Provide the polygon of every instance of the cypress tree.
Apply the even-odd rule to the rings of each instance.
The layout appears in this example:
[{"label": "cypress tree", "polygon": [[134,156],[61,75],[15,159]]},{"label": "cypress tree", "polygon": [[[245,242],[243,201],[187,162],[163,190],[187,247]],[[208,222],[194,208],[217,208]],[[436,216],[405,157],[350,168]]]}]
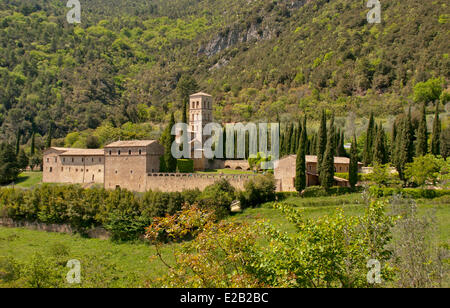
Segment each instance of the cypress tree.
[{"label": "cypress tree", "polygon": [[52,143],[53,127],[53,123],[51,122],[49,126],[49,129],[46,142],[46,148],[50,148]]},{"label": "cypress tree", "polygon": [[391,138],[390,143],[390,159],[392,163],[394,163],[396,158],[396,145],[397,129],[397,125],[395,121],[394,122],[392,128]]},{"label": "cypress tree", "polygon": [[322,114],[321,121],[318,134],[317,145],[317,160],[318,172],[320,175],[321,171],[322,163],[327,143],[327,136],[326,117],[325,110],[322,110]]},{"label": "cypress tree", "polygon": [[394,163],[397,170],[399,174],[400,180],[405,180],[404,171],[406,165],[410,160],[410,150],[411,136],[410,123],[408,118],[404,118],[401,125],[401,130],[397,132],[396,143],[396,158]]},{"label": "cypress tree", "polygon": [[19,153],[20,147],[21,132],[20,128],[17,133],[16,142],[15,153],[16,157]]},{"label": "cypress tree", "polygon": [[387,163],[386,158],[385,137],[385,133],[382,127],[381,122],[380,125],[378,129],[377,130],[377,135],[375,141],[374,151],[373,156],[373,161],[375,164],[375,162],[381,165]]},{"label": "cypress tree", "polygon": [[354,135],[353,137],[353,141],[351,145],[350,154],[349,178],[349,181],[352,188],[354,188],[357,183],[358,179],[358,160],[357,145],[356,136]]},{"label": "cypress tree", "polygon": [[326,189],[331,188],[334,184],[334,174],[335,170],[334,168],[335,136],[334,119],[334,115],[333,115],[330,122],[330,126],[328,131],[328,135],[326,148],[324,156],[322,162],[321,173],[319,174],[321,185]]},{"label": "cypress tree", "polygon": [[366,136],[366,140],[364,149],[363,158],[364,163],[366,166],[371,164],[372,163],[373,151],[374,129],[374,118],[373,113],[371,113],[367,130]]},{"label": "cypress tree", "polygon": [[431,150],[432,154],[437,155],[435,156],[440,155],[440,143],[441,127],[441,123],[439,117],[439,104],[437,101],[436,106],[435,115],[433,125],[432,139]]},{"label": "cypress tree", "polygon": [[337,149],[337,156],[342,157],[347,157],[347,153],[344,146],[345,141],[345,136],[343,130],[340,134],[339,143]]},{"label": "cypress tree", "polygon": [[414,153],[414,132],[412,123],[411,108],[409,108],[406,125],[406,129],[408,132],[406,136],[408,138],[404,141],[407,142],[407,163],[409,163],[413,161]]},{"label": "cypress tree", "polygon": [[176,172],[177,160],[172,156],[171,149],[172,144],[175,140],[175,136],[171,134],[172,127],[175,125],[175,120],[174,115],[172,112],[169,123],[164,132],[161,138],[161,143],[164,147],[164,154],[162,158],[160,166],[161,172]]},{"label": "cypress tree", "polygon": [[440,142],[440,155],[445,159],[450,156],[450,127],[447,127],[441,132],[440,137],[441,137]]},{"label": "cypress tree", "polygon": [[36,124],[32,123],[32,130],[31,143],[30,156],[33,157],[35,153],[35,125]]},{"label": "cypress tree", "polygon": [[295,154],[296,152],[296,141],[297,137],[298,129],[293,123],[292,125],[292,132],[291,134],[289,154]]},{"label": "cypress tree", "polygon": [[428,143],[427,145],[428,139],[427,125],[426,118],[426,107],[425,103],[423,103],[421,116],[421,120],[420,120],[417,132],[417,140],[416,155],[419,156],[423,156],[427,154],[428,152]]},{"label": "cypress tree", "polygon": [[306,115],[305,117],[304,124],[300,139],[299,147],[297,152],[296,165],[296,170],[295,187],[298,192],[299,192],[303,191],[306,187],[306,148],[307,144],[306,123]]}]

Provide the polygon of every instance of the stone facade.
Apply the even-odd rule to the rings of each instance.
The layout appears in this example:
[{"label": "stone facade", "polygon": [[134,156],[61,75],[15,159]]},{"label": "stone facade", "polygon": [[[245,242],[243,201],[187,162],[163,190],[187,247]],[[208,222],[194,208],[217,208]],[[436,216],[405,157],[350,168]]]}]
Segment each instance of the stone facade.
[{"label": "stone facade", "polygon": [[101,149],[79,149],[57,148],[48,148],[44,153],[43,160],[43,183],[71,183],[75,184],[98,183],[104,183],[104,151]]},{"label": "stone facade", "polygon": [[[296,165],[296,155],[289,155],[279,160],[275,165],[274,175],[275,177],[277,187],[277,191],[291,192],[296,191],[295,187]],[[306,155],[307,186],[314,186],[320,184],[317,172],[317,156]],[[350,159],[345,157],[334,157],[335,173],[345,173],[349,171]],[[349,186],[349,182],[346,180],[341,178],[335,177],[335,186]],[[362,167],[362,163],[358,163],[360,173]]]},{"label": "stone facade", "polygon": [[146,190],[147,174],[159,172],[160,158],[164,153],[164,147],[154,140],[148,141],[120,141],[110,144],[105,147],[105,179],[104,186],[106,189],[125,188],[129,190],[142,192]]},{"label": "stone facade", "polygon": [[202,174],[198,173],[190,174],[175,173],[167,174],[162,174],[154,173],[149,175],[148,173],[146,190],[159,190],[167,192],[180,192],[189,189],[196,189],[203,190],[208,186],[222,179],[226,179],[234,187],[239,190],[243,190],[245,182],[256,175],[248,174],[231,175],[229,174]]}]

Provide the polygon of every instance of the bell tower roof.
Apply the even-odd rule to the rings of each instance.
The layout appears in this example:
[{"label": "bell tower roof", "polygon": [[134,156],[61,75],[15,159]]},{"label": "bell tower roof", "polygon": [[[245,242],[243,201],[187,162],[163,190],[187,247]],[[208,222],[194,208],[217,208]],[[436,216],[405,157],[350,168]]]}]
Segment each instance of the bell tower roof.
[{"label": "bell tower roof", "polygon": [[200,92],[190,95],[190,97],[194,97],[203,96],[212,97],[211,95],[203,92]]}]

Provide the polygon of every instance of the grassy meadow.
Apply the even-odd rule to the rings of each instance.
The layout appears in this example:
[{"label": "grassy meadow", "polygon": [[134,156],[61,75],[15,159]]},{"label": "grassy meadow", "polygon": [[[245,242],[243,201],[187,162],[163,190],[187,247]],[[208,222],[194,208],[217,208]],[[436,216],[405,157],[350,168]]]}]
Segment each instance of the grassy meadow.
[{"label": "grassy meadow", "polygon": [[[81,262],[82,280],[81,285],[62,285],[69,287],[130,287],[157,286],[158,278],[166,272],[166,267],[155,255],[155,248],[143,242],[116,243],[106,240],[84,238],[78,235],[73,235],[53,233],[23,229],[0,227],[0,259],[6,257],[13,257],[20,262],[28,262],[37,254],[44,256],[56,258],[61,262],[61,276],[69,270],[62,266],[70,259],[77,259]],[[285,201],[302,210],[305,216],[312,219],[322,216],[331,214],[338,208],[342,208],[347,215],[363,215],[364,207],[361,194],[350,194],[336,197],[309,198],[291,197]],[[263,205],[259,208],[251,208],[227,218],[231,221],[245,221],[249,222],[261,219],[266,219],[283,231],[294,232],[294,228],[279,211],[272,209],[269,203]],[[432,200],[418,200],[419,213],[424,214],[432,210],[437,218],[440,242],[450,244],[450,204],[440,204]],[[167,244],[162,247],[161,253],[165,260],[173,260],[173,251],[179,249],[180,244]]]}]

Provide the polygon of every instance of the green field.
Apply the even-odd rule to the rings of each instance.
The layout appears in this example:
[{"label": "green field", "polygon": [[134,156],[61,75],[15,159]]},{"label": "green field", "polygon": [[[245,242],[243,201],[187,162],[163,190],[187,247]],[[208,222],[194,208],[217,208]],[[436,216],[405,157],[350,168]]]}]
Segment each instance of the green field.
[{"label": "green field", "polygon": [[243,170],[225,169],[215,169],[211,170],[198,172],[196,173],[205,174],[252,174],[255,172],[251,171]]},{"label": "green field", "polygon": [[[155,256],[155,248],[143,242],[126,243],[120,244],[105,240],[83,238],[77,235],[70,235],[22,229],[0,227],[0,257],[13,257],[22,262],[29,262],[34,254],[38,253],[48,257],[54,257],[58,247],[63,246],[67,250],[67,254],[63,256],[60,270],[63,275],[68,270],[62,266],[70,259],[78,259],[82,266],[82,282],[81,287],[126,287],[157,286],[158,277],[166,273],[166,267]],[[303,211],[306,217],[313,218],[333,213],[336,208],[341,207],[347,215],[361,215],[365,211],[359,193],[337,197],[308,198],[290,197],[287,201]],[[294,228],[279,211],[272,209],[268,203],[259,208],[247,209],[241,213],[229,217],[229,221],[245,221],[249,222],[261,219],[267,219],[280,229],[287,232],[295,232]],[[438,219],[440,241],[444,243],[450,243],[450,204],[433,204],[430,200],[424,201],[419,200],[419,213],[423,214],[432,209]],[[179,248],[179,244],[163,245],[162,254],[166,260],[173,260],[173,251]]]},{"label": "green field", "polygon": [[19,174],[18,178],[14,184],[14,186],[20,187],[23,188],[31,188],[41,183],[42,183],[42,172],[21,172],[23,173]]}]

